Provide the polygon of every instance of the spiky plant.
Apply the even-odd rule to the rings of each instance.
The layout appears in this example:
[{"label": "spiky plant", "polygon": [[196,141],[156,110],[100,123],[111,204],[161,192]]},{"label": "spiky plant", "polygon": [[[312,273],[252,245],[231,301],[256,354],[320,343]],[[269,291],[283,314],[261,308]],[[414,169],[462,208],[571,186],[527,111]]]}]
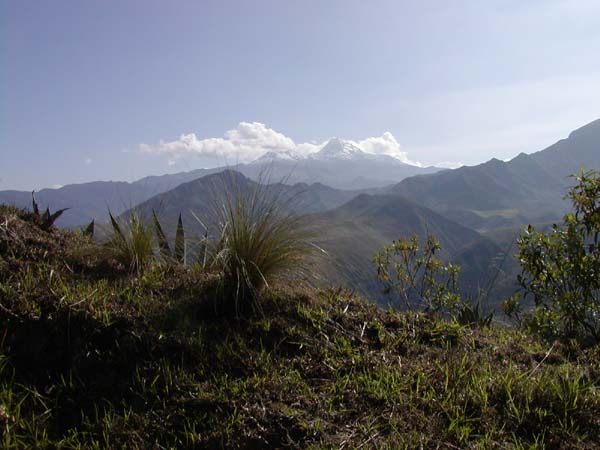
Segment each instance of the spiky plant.
[{"label": "spiky plant", "polygon": [[32,191],[32,214],[33,220],[42,230],[47,231],[53,226],[55,222],[68,208],[59,209],[53,213],[50,212],[49,207],[47,207],[44,213],[40,213],[39,207],[35,199],[35,191]]},{"label": "spiky plant", "polygon": [[225,298],[234,309],[236,315],[242,314],[258,307],[258,295],[275,276],[290,269],[300,269],[304,260],[315,247],[310,242],[311,233],[305,228],[304,218],[293,213],[290,201],[281,195],[270,191],[266,185],[260,183],[250,192],[245,192],[234,182],[232,187],[226,188],[218,208],[220,235],[212,260],[214,265],[223,273],[223,283]]},{"label": "spiky plant", "polygon": [[185,233],[182,220],[181,214],[180,212],[179,216],[175,239],[175,246],[174,251],[171,250],[166,236],[159,221],[155,211],[153,209],[152,213],[154,226],[157,238],[160,255],[163,261],[179,263],[185,265],[186,261]]},{"label": "spiky plant", "polygon": [[151,262],[154,256],[154,245],[151,228],[145,225],[135,213],[131,214],[126,223],[122,227],[109,210],[109,212],[112,228],[112,236],[107,245],[115,252],[115,257],[133,272],[140,274]]},{"label": "spiky plant", "polygon": [[83,236],[87,237],[92,238],[94,237],[95,225],[95,220],[92,220],[82,231]]}]

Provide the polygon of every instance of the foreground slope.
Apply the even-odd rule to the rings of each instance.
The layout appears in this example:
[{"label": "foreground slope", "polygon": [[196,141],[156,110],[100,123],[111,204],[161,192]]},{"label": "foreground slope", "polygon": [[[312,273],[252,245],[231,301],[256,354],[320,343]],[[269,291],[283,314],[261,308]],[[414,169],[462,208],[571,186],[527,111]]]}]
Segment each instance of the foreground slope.
[{"label": "foreground slope", "polygon": [[263,313],[234,320],[214,315],[215,298],[212,287],[219,276],[191,268],[157,266],[138,278],[113,265],[105,250],[78,235],[58,230],[39,231],[24,212],[0,206],[0,322],[4,331],[0,349],[0,415],[2,448],[392,448],[588,448],[599,448],[600,402],[599,348],[580,351],[557,343],[552,345],[507,328],[473,329],[427,315],[383,311],[340,290],[302,291],[277,290],[262,296]]}]

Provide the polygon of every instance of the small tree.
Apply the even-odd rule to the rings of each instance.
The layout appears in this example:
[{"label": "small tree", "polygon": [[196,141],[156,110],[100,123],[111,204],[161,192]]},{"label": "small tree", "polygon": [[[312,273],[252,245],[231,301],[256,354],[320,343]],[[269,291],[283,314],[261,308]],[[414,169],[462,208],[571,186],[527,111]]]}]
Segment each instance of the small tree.
[{"label": "small tree", "polygon": [[574,338],[580,341],[600,342],[600,178],[596,171],[583,171],[575,177],[577,184],[569,190],[567,197],[572,201],[574,212],[566,215],[562,226],[554,225],[549,233],[545,234],[536,230],[531,224],[518,241],[519,247],[518,258],[522,267],[522,272],[517,279],[526,297],[532,297],[535,307],[524,314],[519,300],[515,298],[503,304],[506,314],[515,318],[526,327],[551,339],[560,338],[567,339]]},{"label": "small tree", "polygon": [[439,240],[430,234],[422,245],[417,234],[407,238],[402,238],[385,247],[375,255],[374,260],[377,267],[378,278],[384,285],[385,294],[396,293],[407,309],[420,309],[425,311],[446,312],[457,316],[462,308],[462,301],[458,291],[457,279],[461,267],[451,264],[446,264],[436,256],[441,247]]}]

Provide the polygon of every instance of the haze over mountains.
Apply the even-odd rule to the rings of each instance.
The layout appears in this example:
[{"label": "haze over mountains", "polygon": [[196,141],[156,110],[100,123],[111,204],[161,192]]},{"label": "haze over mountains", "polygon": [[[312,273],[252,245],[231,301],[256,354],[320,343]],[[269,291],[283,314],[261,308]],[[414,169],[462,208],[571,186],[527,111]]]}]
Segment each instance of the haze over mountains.
[{"label": "haze over mountains", "polygon": [[[43,190],[35,194],[39,203],[52,209],[70,207],[61,224],[65,226],[82,225],[94,218],[99,221],[106,220],[109,207],[115,215],[127,216],[129,208],[134,208],[147,221],[156,210],[169,233],[180,212],[191,234],[203,231],[193,214],[203,218],[211,215],[218,193],[231,188],[252,193],[258,180],[284,181],[266,186],[268,192],[289,199],[298,213],[307,214],[312,226],[319,232],[316,242],[327,254],[318,262],[317,283],[345,285],[376,301],[385,302],[376,280],[372,259],[374,253],[392,240],[415,233],[422,237],[429,233],[437,235],[443,245],[443,257],[463,266],[462,285],[467,290],[487,289],[499,266],[503,264],[496,297],[509,293],[514,287],[510,277],[501,275],[511,272],[514,263],[509,254],[514,237],[524,224],[557,221],[570,207],[563,197],[572,181],[569,177],[583,166],[587,169],[600,169],[600,119],[572,132],[567,138],[543,150],[529,155],[523,153],[507,162],[494,159],[480,165],[449,170],[412,166],[390,156],[368,154],[349,141],[333,138],[316,153],[302,156],[291,152],[269,152],[251,163],[228,168],[203,169],[175,174],[147,177],[132,183],[112,182],[95,182]],[[1,191],[0,202],[28,208],[32,199],[30,192]]]}]

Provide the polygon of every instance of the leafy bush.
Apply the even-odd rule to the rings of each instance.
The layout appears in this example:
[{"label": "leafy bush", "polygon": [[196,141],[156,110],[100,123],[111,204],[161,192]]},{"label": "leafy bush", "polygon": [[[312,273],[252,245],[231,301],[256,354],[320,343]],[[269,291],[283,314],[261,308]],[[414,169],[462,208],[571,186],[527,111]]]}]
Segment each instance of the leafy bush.
[{"label": "leafy bush", "polygon": [[386,293],[390,294],[394,292],[398,297],[398,302],[402,302],[407,309],[421,309],[426,311],[458,313],[462,302],[458,292],[458,287],[457,283],[460,267],[452,264],[444,264],[442,260],[437,257],[437,252],[442,249],[439,241],[434,235],[428,235],[426,241],[422,244],[416,234],[408,238],[402,238],[385,247],[375,255],[374,260],[377,267],[378,279],[384,284]]},{"label": "leafy bush", "polygon": [[567,197],[572,201],[574,212],[566,215],[561,226],[553,225],[552,230],[546,234],[535,230],[534,226],[529,226],[524,234],[520,236],[518,258],[522,266],[522,273],[518,279],[526,297],[532,297],[535,307],[525,314],[518,298],[504,304],[504,309],[507,314],[515,318],[528,328],[549,338],[575,339],[581,342],[600,342],[600,177],[596,171],[583,171],[575,177],[577,184],[569,190]]}]

